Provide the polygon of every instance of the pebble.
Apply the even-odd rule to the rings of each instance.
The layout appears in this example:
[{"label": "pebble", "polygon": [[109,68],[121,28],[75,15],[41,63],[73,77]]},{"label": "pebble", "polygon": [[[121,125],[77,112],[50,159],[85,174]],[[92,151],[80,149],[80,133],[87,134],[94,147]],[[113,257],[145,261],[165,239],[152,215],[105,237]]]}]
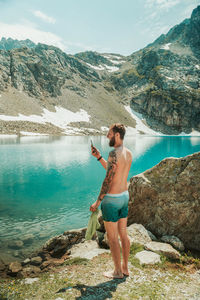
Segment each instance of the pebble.
[{"label": "pebble", "polygon": [[24,281],[25,284],[33,284],[31,283],[35,282],[39,280],[39,278],[25,278]]}]

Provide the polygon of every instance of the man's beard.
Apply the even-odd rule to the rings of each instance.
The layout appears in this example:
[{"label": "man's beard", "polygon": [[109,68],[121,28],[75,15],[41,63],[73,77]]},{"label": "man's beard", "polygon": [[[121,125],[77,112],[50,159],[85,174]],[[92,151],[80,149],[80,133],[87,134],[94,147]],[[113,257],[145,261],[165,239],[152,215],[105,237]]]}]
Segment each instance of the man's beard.
[{"label": "man's beard", "polygon": [[115,145],[115,136],[114,136],[110,139],[109,144],[109,146],[112,147]]}]

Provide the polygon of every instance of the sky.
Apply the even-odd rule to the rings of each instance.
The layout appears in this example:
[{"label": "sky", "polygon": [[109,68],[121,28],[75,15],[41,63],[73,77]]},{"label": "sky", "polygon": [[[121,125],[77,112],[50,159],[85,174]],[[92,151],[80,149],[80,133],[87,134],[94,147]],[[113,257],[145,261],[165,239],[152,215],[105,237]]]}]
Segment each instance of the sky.
[{"label": "sky", "polygon": [[190,18],[193,9],[200,5],[200,0],[56,0],[0,0],[0,39],[3,37],[23,40],[28,38],[37,44],[38,42],[56,46],[67,53],[72,54],[89,50],[101,53],[116,53],[124,55],[129,55],[151,43],[162,34],[166,34],[170,28],[180,23],[186,18]]}]

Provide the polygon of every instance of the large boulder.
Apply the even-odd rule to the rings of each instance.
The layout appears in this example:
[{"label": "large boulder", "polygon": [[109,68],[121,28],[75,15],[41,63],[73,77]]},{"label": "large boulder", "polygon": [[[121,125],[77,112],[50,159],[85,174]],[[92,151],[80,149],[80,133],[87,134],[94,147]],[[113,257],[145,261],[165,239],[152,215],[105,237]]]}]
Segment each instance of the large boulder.
[{"label": "large boulder", "polygon": [[129,190],[130,197],[129,206],[128,225],[135,223],[139,223],[159,237],[166,235],[173,235],[179,238],[184,244],[186,248],[200,250],[200,165],[200,152],[181,158],[167,158],[163,160],[158,164],[150,169],[130,179]]}]

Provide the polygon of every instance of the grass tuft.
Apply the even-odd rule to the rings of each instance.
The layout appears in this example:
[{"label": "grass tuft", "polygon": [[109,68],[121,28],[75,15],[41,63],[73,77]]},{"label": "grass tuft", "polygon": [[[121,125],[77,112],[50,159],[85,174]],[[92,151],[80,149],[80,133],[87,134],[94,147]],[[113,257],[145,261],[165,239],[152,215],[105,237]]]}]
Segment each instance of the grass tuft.
[{"label": "grass tuft", "polygon": [[74,257],[76,258],[69,259],[64,262],[64,265],[84,265],[88,264],[89,260],[89,259],[78,257]]}]

